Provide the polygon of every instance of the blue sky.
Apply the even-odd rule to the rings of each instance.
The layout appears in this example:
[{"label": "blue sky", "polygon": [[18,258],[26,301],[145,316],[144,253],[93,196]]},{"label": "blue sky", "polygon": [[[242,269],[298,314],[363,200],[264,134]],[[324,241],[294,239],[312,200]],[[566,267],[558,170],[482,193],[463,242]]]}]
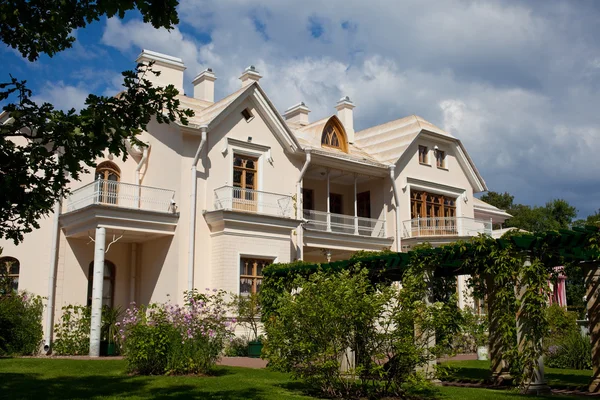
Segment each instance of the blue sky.
[{"label": "blue sky", "polygon": [[597,154],[600,140],[600,31],[600,1],[509,1],[431,0],[329,1],[307,0],[300,2],[228,0],[212,1],[182,0],[179,8],[181,24],[169,33],[143,24],[138,14],[132,12],[123,20],[102,20],[76,33],[78,41],[73,49],[31,64],[9,48],[0,48],[0,82],[10,74],[28,81],[38,101],[50,101],[62,108],[81,107],[88,92],[113,95],[120,86],[120,70],[131,69],[142,47],[181,57],[187,66],[185,91],[190,93],[192,77],[208,66],[217,74],[216,95],[219,99],[239,87],[238,77],[246,66],[254,64],[264,77],[261,83],[280,111],[303,100],[310,108],[312,121],[334,112],[335,101],[346,94],[356,103],[355,126],[359,129],[416,113],[462,139],[491,190],[511,192],[517,202],[540,205],[553,198],[565,198],[577,207],[582,217],[600,208],[600,158]]}]

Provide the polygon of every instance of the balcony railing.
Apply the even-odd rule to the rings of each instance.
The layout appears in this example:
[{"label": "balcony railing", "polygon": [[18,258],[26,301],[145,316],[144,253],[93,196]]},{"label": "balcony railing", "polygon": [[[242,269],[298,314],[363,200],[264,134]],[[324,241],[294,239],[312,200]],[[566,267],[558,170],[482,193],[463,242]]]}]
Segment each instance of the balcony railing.
[{"label": "balcony railing", "polygon": [[245,212],[270,215],[287,218],[291,218],[295,215],[294,208],[294,202],[292,197],[287,195],[259,191],[229,186],[224,186],[215,190],[214,195],[214,206],[216,210],[240,211]]},{"label": "balcony railing", "polygon": [[170,213],[175,212],[173,199],[175,192],[171,190],[135,185],[116,181],[102,180],[97,180],[73,191],[68,198],[66,204],[66,212],[71,212],[92,205],[103,205],[129,209],[137,209],[147,211]]},{"label": "balcony railing", "polygon": [[305,209],[303,212],[304,219],[308,221],[304,226],[306,229],[313,230],[352,234],[362,236],[381,237],[385,237],[385,220],[382,220],[345,215]]},{"label": "balcony railing", "polygon": [[491,235],[492,231],[492,222],[488,221],[464,217],[443,217],[439,218],[420,218],[409,220],[403,222],[403,238],[439,236],[475,236],[479,234],[484,234]]}]

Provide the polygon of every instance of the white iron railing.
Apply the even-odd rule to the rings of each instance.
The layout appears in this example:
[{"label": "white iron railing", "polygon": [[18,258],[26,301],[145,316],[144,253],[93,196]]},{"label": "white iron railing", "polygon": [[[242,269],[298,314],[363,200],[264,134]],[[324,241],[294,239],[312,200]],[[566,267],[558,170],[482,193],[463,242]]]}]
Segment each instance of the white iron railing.
[{"label": "white iron railing", "polygon": [[214,204],[215,210],[239,211],[277,216],[287,218],[291,218],[295,215],[294,208],[294,202],[292,196],[229,186],[224,186],[214,191]]},{"label": "white iron railing", "polygon": [[385,220],[372,219],[370,218],[356,217],[349,215],[337,214],[305,209],[303,212],[303,218],[309,222],[304,224],[305,229],[333,232],[353,234],[362,236],[385,237]]},{"label": "white iron railing", "polygon": [[492,231],[492,222],[484,220],[476,219],[465,217],[441,217],[439,218],[419,218],[408,220],[403,222],[403,238],[434,236],[475,236],[479,234],[484,234],[491,235]]},{"label": "white iron railing", "polygon": [[103,180],[97,180],[73,191],[72,191],[66,202],[66,212],[71,212],[92,205],[101,205],[112,206],[120,208],[135,209],[158,212],[171,213],[175,211],[173,198],[175,192],[171,190],[142,186],[115,181]]}]

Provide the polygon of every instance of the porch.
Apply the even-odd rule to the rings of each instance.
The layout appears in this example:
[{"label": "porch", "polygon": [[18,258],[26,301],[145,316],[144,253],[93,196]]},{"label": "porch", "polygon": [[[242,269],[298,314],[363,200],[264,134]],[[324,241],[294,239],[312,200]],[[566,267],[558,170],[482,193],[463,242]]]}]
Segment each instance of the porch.
[{"label": "porch", "polygon": [[465,237],[476,236],[480,234],[492,235],[492,220],[477,219],[465,217],[440,217],[436,218],[416,218],[402,222],[402,239],[429,237]]}]

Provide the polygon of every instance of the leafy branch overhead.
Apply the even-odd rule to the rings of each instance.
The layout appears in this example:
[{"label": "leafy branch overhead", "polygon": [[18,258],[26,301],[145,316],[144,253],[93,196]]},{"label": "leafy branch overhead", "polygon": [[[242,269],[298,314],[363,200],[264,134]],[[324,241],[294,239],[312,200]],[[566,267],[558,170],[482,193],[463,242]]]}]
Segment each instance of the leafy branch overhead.
[{"label": "leafy branch overhead", "polygon": [[76,39],[72,34],[73,30],[84,28],[95,21],[99,21],[101,17],[115,17],[124,18],[127,11],[137,10],[141,13],[145,23],[151,23],[154,28],[161,28],[172,29],[179,21],[176,8],[180,1],[176,0],[65,0],[58,1],[38,0],[5,0],[0,3],[0,39],[32,62],[38,59],[41,54],[46,54],[51,57],[57,53],[72,47]]},{"label": "leafy branch overhead", "polygon": [[193,116],[193,110],[180,110],[180,103],[177,97],[178,91],[171,85],[164,88],[153,87],[146,74],[160,74],[147,65],[138,64],[136,71],[124,71],[124,91],[113,97],[89,95],[81,112],[72,109],[66,112],[54,109],[53,105],[46,103],[39,105],[31,100],[32,92],[26,86],[26,82],[12,78],[10,82],[0,84],[0,100],[16,100],[3,108],[10,120],[0,126],[0,194],[0,238],[7,238],[17,242],[23,239],[23,234],[39,227],[38,220],[52,209],[54,202],[62,198],[68,191],[66,187],[71,180],[77,180],[86,167],[95,165],[95,160],[103,155],[105,151],[123,159],[127,157],[126,140],[137,145],[144,146],[136,137],[154,119],[160,123],[179,121],[186,125],[187,118]]}]

